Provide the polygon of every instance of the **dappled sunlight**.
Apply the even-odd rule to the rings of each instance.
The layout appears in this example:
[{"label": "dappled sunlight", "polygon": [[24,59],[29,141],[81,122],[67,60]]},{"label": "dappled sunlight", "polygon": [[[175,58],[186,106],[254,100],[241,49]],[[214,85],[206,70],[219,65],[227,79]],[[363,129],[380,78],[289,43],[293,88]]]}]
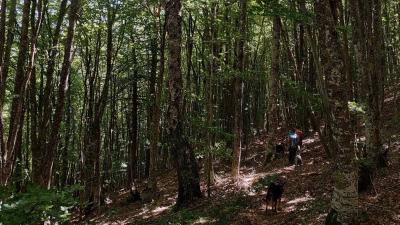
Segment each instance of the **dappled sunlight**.
[{"label": "dappled sunlight", "polygon": [[314,138],[306,138],[308,139],[304,139],[303,142],[304,145],[308,145],[316,142],[316,139]]},{"label": "dappled sunlight", "polygon": [[394,96],[390,96],[392,97],[385,98],[384,102],[386,102],[384,103],[390,102],[394,100]]},{"label": "dappled sunlight", "polygon": [[289,166],[288,166],[278,169],[274,170],[271,174],[275,174],[279,175],[282,174],[286,174],[294,171],[295,170],[295,166],[293,165]]},{"label": "dappled sunlight", "polygon": [[171,205],[172,206],[156,207],[155,209],[151,210],[150,209],[147,213],[147,215],[143,216],[144,219],[151,218],[149,217],[156,216],[171,208],[173,206]]},{"label": "dappled sunlight", "polygon": [[258,173],[254,170],[253,169],[250,173],[246,173],[242,175],[238,184],[239,187],[246,190],[247,189],[249,189],[253,184],[254,183],[259,179],[266,175],[263,173]]},{"label": "dappled sunlight", "polygon": [[288,213],[296,211],[297,207],[295,205],[291,205],[289,206],[284,208],[283,211]]},{"label": "dappled sunlight", "polygon": [[171,208],[173,206],[165,206],[163,207],[158,207],[151,211],[153,215],[157,215]]},{"label": "dappled sunlight", "polygon": [[286,204],[292,205],[296,205],[298,204],[303,203],[314,200],[316,199],[309,196],[311,195],[307,194],[305,196],[297,198],[287,202]]},{"label": "dappled sunlight", "polygon": [[216,220],[211,218],[205,217],[201,217],[192,223],[193,225],[200,224],[209,224],[217,222]]}]

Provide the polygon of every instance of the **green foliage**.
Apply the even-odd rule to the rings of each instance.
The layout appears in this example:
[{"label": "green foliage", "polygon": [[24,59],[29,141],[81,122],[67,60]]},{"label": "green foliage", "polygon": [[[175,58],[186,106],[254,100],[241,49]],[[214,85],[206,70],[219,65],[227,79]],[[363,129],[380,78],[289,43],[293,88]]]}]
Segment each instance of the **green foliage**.
[{"label": "green foliage", "polygon": [[312,22],[313,15],[310,11],[304,12],[306,13],[301,13],[290,7],[290,6],[286,5],[278,0],[256,0],[257,4],[256,4],[251,7],[251,14],[271,17],[272,16],[278,16],[291,20],[298,21],[302,21],[308,23]]},{"label": "green foliage", "polygon": [[277,179],[277,175],[275,173],[274,175],[266,176],[258,180],[252,187],[255,192],[259,192],[267,187]]},{"label": "green foliage", "polygon": [[[304,84],[297,82],[299,81],[294,81],[288,78],[282,78],[283,86],[283,88],[289,96],[296,96],[301,97],[308,100],[309,104],[311,104],[312,108],[317,111],[321,109],[321,99],[320,95],[312,93],[309,91],[307,89],[304,85]],[[297,109],[303,112],[306,106],[302,105],[296,105]]]},{"label": "green foliage", "polygon": [[226,142],[223,141],[215,143],[215,145],[211,147],[211,150],[207,145],[207,143],[203,142],[198,142],[200,145],[200,147],[196,148],[196,149],[195,153],[197,158],[205,158],[210,150],[215,157],[225,160],[230,160],[232,156],[232,149],[228,147],[227,146]]},{"label": "green foliage", "polygon": [[54,189],[48,190],[35,186],[29,186],[26,193],[14,193],[8,188],[4,190],[1,190],[2,195],[0,197],[4,200],[0,202],[0,221],[6,225],[40,224],[46,221],[58,222],[60,224],[67,224],[70,218],[72,208],[77,205],[78,201],[73,196],[73,192],[79,190],[80,186],[74,186],[68,187],[63,190],[56,190]]},{"label": "green foliage", "polygon": [[348,104],[348,105],[350,112],[358,114],[358,113],[363,114],[365,114],[366,113],[365,108],[365,106],[359,103],[353,101],[349,101]]}]

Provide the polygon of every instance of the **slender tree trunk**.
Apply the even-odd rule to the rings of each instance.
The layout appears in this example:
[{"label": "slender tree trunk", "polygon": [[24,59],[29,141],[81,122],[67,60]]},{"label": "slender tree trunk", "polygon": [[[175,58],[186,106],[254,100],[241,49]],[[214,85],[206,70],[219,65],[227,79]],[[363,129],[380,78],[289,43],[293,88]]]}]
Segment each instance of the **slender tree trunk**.
[{"label": "slender tree trunk", "polygon": [[245,57],[244,52],[246,35],[247,11],[247,0],[239,0],[240,16],[240,20],[239,24],[240,34],[239,39],[237,42],[236,50],[238,55],[237,56],[235,68],[237,69],[237,73],[234,79],[234,97],[235,101],[234,108],[234,126],[233,131],[234,135],[233,148],[233,154],[231,174],[234,180],[238,181],[240,173],[240,165],[242,142],[242,126],[243,120],[242,115],[243,93],[243,82],[241,77],[245,71]]},{"label": "slender tree trunk", "polygon": [[[47,65],[46,78],[46,82],[43,94],[40,95],[38,107],[38,114],[39,118],[38,122],[40,125],[37,129],[39,138],[32,143],[32,155],[33,165],[32,178],[35,183],[42,183],[43,187],[47,185],[44,183],[49,183],[49,177],[43,179],[48,181],[41,181],[44,174],[51,174],[48,168],[39,168],[41,163],[45,161],[43,152],[47,152],[48,151],[47,147],[45,143],[49,140],[50,136],[50,122],[52,110],[50,100],[53,95],[51,92],[53,88],[53,76],[55,69],[55,64],[56,58],[58,51],[58,45],[60,37],[62,23],[67,10],[67,0],[63,0],[61,3],[57,21],[56,27],[54,31],[51,45],[51,49],[49,51],[49,59]],[[43,87],[43,78],[42,80],[41,87]],[[49,171],[45,173],[41,173],[44,171]],[[39,89],[43,91],[43,88]]]},{"label": "slender tree trunk", "polygon": [[[149,182],[148,184],[153,193],[157,192],[157,160],[158,154],[156,145],[159,145],[155,141],[153,132],[155,131],[155,120],[153,119],[154,115],[154,110],[156,102],[156,90],[157,68],[157,48],[158,46],[156,37],[153,37],[151,41],[150,47],[151,55],[151,68],[150,72],[149,91],[151,105],[150,103],[147,113],[148,111],[148,136],[150,141],[150,145],[149,152],[150,150],[149,158],[150,156],[149,163]],[[156,25],[154,30],[158,32]]]},{"label": "slender tree trunk", "polygon": [[[153,145],[150,147],[156,148],[155,152],[160,152],[159,144],[161,131],[160,124],[162,97],[162,95],[164,87],[164,80],[165,60],[165,56],[166,34],[166,28],[168,17],[168,13],[167,15],[166,13],[164,21],[165,20],[162,27],[160,25],[160,32],[161,36],[160,45],[160,55],[159,72],[156,85],[156,93],[154,106],[153,111],[154,109],[152,120],[153,118],[153,136],[154,140],[152,141]],[[161,24],[161,16],[159,19],[159,23]],[[168,155],[167,154],[164,150],[164,155]],[[165,161],[163,161],[164,165]]]},{"label": "slender tree trunk", "polygon": [[137,178],[137,172],[138,150],[138,76],[138,72],[137,68],[138,68],[135,49],[133,51],[133,59],[134,63],[132,92],[130,97],[131,99],[131,112],[128,116],[129,120],[129,137],[130,143],[128,153],[128,184],[131,185],[133,184],[135,178]]},{"label": "slender tree trunk", "polygon": [[[2,0],[1,6],[0,33],[1,37],[0,44],[4,49],[0,51],[0,168],[4,168],[6,164],[6,160],[5,156],[7,151],[4,136],[3,111],[4,102],[5,98],[6,82],[8,74],[11,58],[11,52],[15,34],[16,14],[16,0],[11,0],[9,3],[9,10],[8,21],[5,25],[6,19],[6,14],[7,0]],[[3,36],[5,35],[5,27],[7,27],[7,37],[5,44]],[[3,178],[2,178],[5,171],[5,168],[4,171],[0,173],[0,185],[2,182]]]},{"label": "slender tree trunk", "polygon": [[[57,147],[59,140],[59,132],[62,120],[64,113],[64,107],[66,94],[68,90],[69,86],[70,69],[73,55],[73,45],[75,29],[79,11],[80,7],[80,0],[72,0],[69,15],[69,23],[65,45],[63,62],[60,74],[60,81],[58,89],[58,95],[53,122],[48,132],[50,133],[49,139],[47,144],[44,144],[46,147],[41,151],[40,156],[36,155],[35,160],[37,167],[34,173],[34,181],[43,187],[49,188],[52,182],[52,171]],[[40,137],[45,139],[46,136]]]},{"label": "slender tree trunk", "polygon": [[[9,10],[8,21],[6,26],[7,28],[7,37],[6,42],[4,48],[4,54],[0,56],[1,60],[0,65],[1,66],[0,73],[0,79],[1,77],[0,84],[0,115],[1,117],[2,113],[5,95],[5,90],[6,86],[5,86],[8,74],[10,64],[11,56],[12,45],[14,40],[15,33],[16,15],[16,0],[12,0],[10,1]],[[2,4],[4,4],[8,1],[4,0]],[[6,10],[5,6],[3,10]]]},{"label": "slender tree trunk", "polygon": [[193,150],[183,132],[184,111],[183,104],[183,83],[181,69],[181,40],[182,36],[181,25],[182,19],[180,15],[181,8],[181,4],[180,0],[171,0],[167,2],[166,9],[168,16],[167,26],[169,51],[169,104],[167,112],[167,119],[168,121],[167,130],[169,138],[169,146],[173,155],[178,177],[178,198],[176,203],[178,207],[191,203],[194,199],[202,196],[199,183],[200,182],[197,164],[194,155]]},{"label": "slender tree trunk", "polygon": [[88,205],[90,209],[101,203],[101,195],[102,193],[100,185],[100,165],[101,131],[101,124],[107,102],[109,91],[109,87],[113,69],[113,26],[115,19],[115,9],[109,4],[107,11],[107,37],[106,60],[106,75],[104,83],[97,102],[95,101],[94,94],[96,91],[94,84],[96,79],[99,79],[96,75],[99,71],[100,44],[101,34],[98,33],[95,68],[93,74],[91,88],[90,101],[92,105],[90,108],[89,115],[90,119],[85,136],[86,140],[85,148],[83,153],[84,157],[83,180],[85,184],[84,200],[89,202]]},{"label": "slender tree trunk", "polygon": [[16,72],[16,76],[14,84],[14,95],[11,106],[11,114],[9,132],[7,143],[4,155],[4,164],[2,170],[1,184],[7,184],[8,179],[11,177],[15,161],[15,148],[17,141],[18,134],[20,131],[20,119],[23,115],[22,105],[25,95],[24,81],[25,79],[25,69],[29,46],[28,36],[29,26],[31,0],[24,0],[23,8],[22,21],[20,40],[19,51],[18,55]]}]

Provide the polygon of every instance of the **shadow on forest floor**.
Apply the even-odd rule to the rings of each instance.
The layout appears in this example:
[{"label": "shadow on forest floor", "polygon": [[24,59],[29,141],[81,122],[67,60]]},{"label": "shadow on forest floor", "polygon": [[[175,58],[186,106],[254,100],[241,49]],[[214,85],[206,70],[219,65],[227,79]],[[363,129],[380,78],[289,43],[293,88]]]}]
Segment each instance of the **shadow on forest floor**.
[{"label": "shadow on forest floor", "polygon": [[[257,136],[245,151],[241,171],[240,180],[237,185],[232,182],[229,175],[229,166],[221,166],[216,169],[216,181],[212,188],[211,198],[204,197],[194,205],[187,209],[176,212],[172,211],[176,196],[176,185],[175,174],[170,171],[168,175],[164,175],[158,180],[161,192],[161,199],[150,204],[126,204],[125,200],[128,193],[122,192],[110,206],[106,209],[104,213],[91,219],[88,223],[117,225],[118,224],[227,224],[241,224],[246,225],[271,224],[278,225],[323,224],[328,211],[332,188],[330,164],[316,134],[312,134],[304,140],[304,150],[302,154],[303,166],[297,167],[287,165],[287,152],[284,158],[276,160],[266,166],[262,166],[263,158],[263,151],[266,139],[265,135]],[[363,225],[375,224],[390,225],[400,224],[400,192],[398,191],[400,183],[400,142],[391,141],[390,166],[378,172],[375,180],[373,189],[360,195],[360,208],[366,221]],[[258,185],[261,179],[280,175],[285,175],[287,179],[280,209],[276,214],[270,211],[266,215],[264,198],[267,189]],[[385,112],[385,128],[391,135],[399,132],[399,126],[392,122],[396,117],[396,112]],[[386,101],[386,109],[396,109],[394,102]],[[202,191],[206,194],[206,186],[202,181]],[[397,138],[396,136],[388,135],[392,138]]]}]

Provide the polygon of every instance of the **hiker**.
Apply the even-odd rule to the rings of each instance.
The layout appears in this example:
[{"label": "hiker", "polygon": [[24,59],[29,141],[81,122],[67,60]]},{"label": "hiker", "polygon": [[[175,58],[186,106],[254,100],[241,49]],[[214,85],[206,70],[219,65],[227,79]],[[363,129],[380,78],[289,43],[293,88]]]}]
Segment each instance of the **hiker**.
[{"label": "hiker", "polygon": [[295,160],[298,148],[298,138],[297,134],[296,134],[294,129],[290,129],[288,134],[289,140],[289,149],[288,147],[289,155],[289,164],[291,164],[291,165],[295,163]]},{"label": "hiker", "polygon": [[297,136],[297,142],[300,147],[302,147],[303,140],[304,138],[304,133],[300,130],[301,129],[295,128],[293,129]]},{"label": "hiker", "polygon": [[302,164],[301,150],[302,142],[304,135],[302,131],[296,128],[291,128],[293,129],[290,129],[288,134],[289,138],[289,164],[294,164],[297,166]]},{"label": "hiker", "polygon": [[302,165],[302,156],[301,158],[302,146],[303,142],[304,134],[300,129],[296,128],[294,128],[294,132],[296,133],[297,137],[297,142],[298,148],[297,146],[297,151],[295,159],[295,165]]}]

